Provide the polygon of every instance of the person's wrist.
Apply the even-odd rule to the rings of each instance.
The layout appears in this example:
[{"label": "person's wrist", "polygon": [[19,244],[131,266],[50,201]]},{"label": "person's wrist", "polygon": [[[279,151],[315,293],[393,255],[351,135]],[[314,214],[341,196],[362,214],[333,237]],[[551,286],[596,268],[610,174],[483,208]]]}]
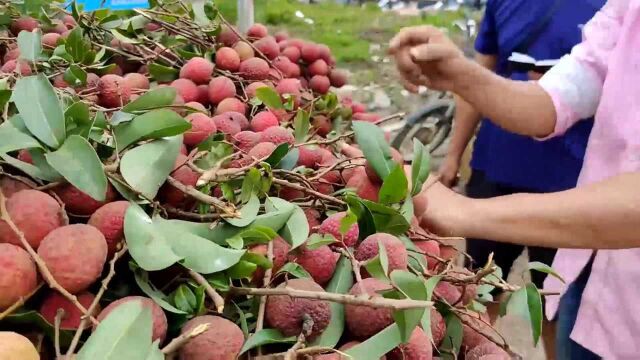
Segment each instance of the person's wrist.
[{"label": "person's wrist", "polygon": [[473,90],[476,86],[479,78],[486,69],[477,63],[462,56],[451,60],[451,69],[452,73],[451,77],[452,81],[453,92],[459,95],[463,98],[465,98],[468,91]]}]

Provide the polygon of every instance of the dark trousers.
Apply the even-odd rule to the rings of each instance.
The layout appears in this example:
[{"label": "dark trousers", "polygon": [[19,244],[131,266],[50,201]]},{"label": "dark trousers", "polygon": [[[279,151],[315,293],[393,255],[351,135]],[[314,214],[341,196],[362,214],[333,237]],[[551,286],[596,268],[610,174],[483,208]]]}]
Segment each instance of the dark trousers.
[{"label": "dark trousers", "polygon": [[[467,266],[473,268],[484,266],[490,253],[494,254],[493,259],[496,265],[502,269],[503,275],[506,278],[509,273],[514,262],[524,249],[524,246],[506,243],[499,243],[494,241],[483,239],[467,239],[467,252],[475,262],[472,264],[468,262]],[[487,180],[483,172],[477,170],[473,170],[470,180],[466,187],[467,196],[478,199],[483,199],[519,193],[536,193],[537,191],[498,184]],[[551,266],[557,249],[536,247],[528,247],[530,261],[538,261]],[[532,281],[538,288],[542,288],[546,274],[538,271],[532,271],[531,275]]]}]

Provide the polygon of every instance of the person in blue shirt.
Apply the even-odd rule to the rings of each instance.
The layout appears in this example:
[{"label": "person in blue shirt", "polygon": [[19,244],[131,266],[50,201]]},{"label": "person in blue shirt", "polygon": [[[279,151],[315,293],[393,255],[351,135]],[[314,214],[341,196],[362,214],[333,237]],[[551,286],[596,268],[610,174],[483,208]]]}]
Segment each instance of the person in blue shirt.
[{"label": "person in blue shirt", "polygon": [[[457,107],[450,146],[440,169],[441,182],[448,186],[455,185],[462,155],[480,123],[473,149],[471,164],[472,174],[466,187],[467,196],[478,198],[487,198],[517,193],[536,193],[560,191],[575,187],[580,170],[591,127],[592,121],[579,122],[563,136],[545,141],[541,141],[507,132],[481,116],[472,106],[460,99],[456,99]],[[502,76],[521,81],[537,80],[542,74],[531,71],[515,70],[508,60],[514,52],[522,53],[538,60],[549,60],[558,59],[570,52],[573,46],[581,41],[581,28],[604,4],[606,0],[489,0],[475,45],[477,62]],[[476,263],[468,266],[476,267],[484,265],[491,253],[496,264],[502,268],[505,278],[509,272],[514,261],[523,251],[523,246],[495,242],[481,239],[469,239],[466,250]],[[557,250],[548,248],[528,248],[529,259],[551,265]],[[542,288],[545,274],[535,271],[530,275],[537,287]],[[545,327],[546,340],[553,339],[553,327],[547,323]],[[493,321],[497,317],[498,306],[490,306],[488,310]],[[554,348],[553,344],[545,342],[545,348],[551,352]],[[498,97],[502,94],[488,94]]]}]

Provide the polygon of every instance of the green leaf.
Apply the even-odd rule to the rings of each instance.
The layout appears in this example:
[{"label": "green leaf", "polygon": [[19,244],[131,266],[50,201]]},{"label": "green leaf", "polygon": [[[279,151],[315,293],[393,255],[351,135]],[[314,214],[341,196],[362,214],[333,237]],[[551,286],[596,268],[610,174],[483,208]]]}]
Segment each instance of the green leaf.
[{"label": "green leaf", "polygon": [[196,296],[188,286],[184,284],[182,284],[173,292],[172,297],[174,303],[177,308],[187,313],[194,313],[197,303]]},{"label": "green leaf", "polygon": [[525,289],[526,287],[527,300],[534,344],[534,346],[537,346],[539,340],[542,332],[543,314],[542,302],[540,293],[536,286],[532,283],[527,283]]},{"label": "green leaf", "polygon": [[366,262],[364,266],[368,273],[373,277],[385,281],[388,279],[388,261],[385,247],[379,245],[380,253],[371,259]]},{"label": "green leaf", "polygon": [[447,330],[444,338],[440,347],[440,351],[443,356],[443,359],[456,359],[449,354],[453,353],[458,354],[462,343],[463,332],[463,328],[462,323],[458,317],[453,313],[449,313],[445,316],[446,330]]},{"label": "green leaf", "polygon": [[[298,205],[294,205],[294,208],[290,216],[281,231],[281,236],[291,245],[291,249],[295,249],[304,243],[307,239],[310,231],[308,221],[304,212]],[[278,198],[271,198],[271,200],[278,200],[285,201]],[[288,207],[282,206],[283,210]]]},{"label": "green leaf", "polygon": [[384,329],[363,342],[345,351],[345,353],[355,359],[378,359],[386,354],[402,343],[399,327],[394,323]]},{"label": "green leaf", "polygon": [[63,77],[64,81],[72,87],[78,87],[82,86],[86,84],[87,74],[84,70],[77,65],[73,64],[64,72]]},{"label": "green leaf", "polygon": [[300,143],[304,141],[309,134],[310,124],[309,118],[310,114],[306,111],[302,109],[299,109],[294,120],[294,125],[293,123],[294,130],[294,134],[296,143]]},{"label": "green leaf", "polygon": [[529,270],[533,270],[545,273],[550,275],[556,278],[562,282],[563,283],[565,283],[565,281],[554,269],[547,265],[543,263],[535,261],[536,262],[529,262],[528,267]]},{"label": "green leaf", "polygon": [[275,167],[280,164],[280,163],[288,153],[289,151],[289,145],[288,143],[285,143],[278,145],[267,159],[265,159],[265,162],[269,164],[273,167]]},{"label": "green leaf", "polygon": [[304,278],[311,279],[311,275],[303,268],[298,264],[296,263],[286,263],[285,265],[281,267],[279,271],[276,273],[288,273],[292,275],[297,278]]},{"label": "green leaf", "polygon": [[242,249],[244,245],[244,242],[241,236],[239,235],[237,235],[226,239],[226,242],[229,246],[230,247],[234,249]]},{"label": "green leaf", "polygon": [[267,243],[274,239],[278,234],[272,229],[268,227],[262,226],[253,226],[243,231],[238,234],[242,239],[245,247],[256,244],[262,244]]},{"label": "green leaf", "polygon": [[167,311],[178,314],[187,314],[187,312],[178,309],[165,300],[167,296],[159,290],[149,281],[148,277],[148,273],[142,269],[136,266],[133,270],[136,283],[141,290],[162,308]]},{"label": "green leaf", "polygon": [[227,270],[226,273],[231,279],[250,279],[258,267],[257,264],[244,260],[240,260],[240,261]]},{"label": "green leaf", "polygon": [[12,91],[7,89],[0,89],[0,108],[3,109],[4,109],[6,104],[10,101],[12,95]]},{"label": "green leaf", "polygon": [[[442,276],[433,276],[428,279],[425,282],[426,293],[425,300],[432,300],[433,291],[436,286],[440,280]],[[420,322],[423,329],[429,329],[427,333],[431,339],[433,339],[433,335],[430,330],[431,328],[431,311],[425,311]]]},{"label": "green leaf", "polygon": [[173,104],[177,94],[175,88],[167,86],[165,87],[154,89],[149,91],[123,107],[122,111],[130,113],[169,106]]},{"label": "green leaf", "polygon": [[396,210],[387,206],[366,200],[362,200],[362,204],[369,210],[373,218],[375,225],[375,230],[378,232],[383,232],[395,235],[400,235],[405,233],[410,228],[410,223],[405,218],[405,217]]},{"label": "green leaf", "polygon": [[242,354],[249,350],[263,345],[274,344],[293,344],[296,340],[295,336],[290,337],[286,337],[277,330],[273,329],[263,329],[258,331],[248,339],[244,344],[240,354]]},{"label": "green leaf", "polygon": [[64,142],[65,136],[65,124],[63,112],[53,87],[44,74],[20,78],[16,83],[12,96],[12,99],[16,106],[26,126],[34,136],[47,145],[53,148],[58,148]]},{"label": "green leaf", "polygon": [[338,241],[331,235],[327,234],[323,235],[315,233],[308,238],[306,245],[307,250],[315,250],[323,246],[332,244]]},{"label": "green leaf", "polygon": [[405,236],[397,236],[403,243],[408,251],[409,256],[409,260],[408,264],[410,268],[417,272],[422,273],[426,269],[428,265],[424,255],[417,253],[421,252],[409,238]]},{"label": "green leaf", "polygon": [[410,195],[408,195],[400,209],[400,212],[407,222],[410,223],[414,215],[414,210],[413,201]]},{"label": "green leaf", "polygon": [[152,327],[152,318],[151,309],[143,306],[142,301],[131,301],[119,305],[103,319],[81,349],[77,356],[77,360],[86,360],[103,359],[108,360],[135,359],[145,359],[151,345]]},{"label": "green leaf", "polygon": [[344,235],[350,230],[353,225],[357,223],[358,218],[357,217],[351,210],[347,211],[345,216],[341,219],[339,227],[339,230],[340,234]]},{"label": "green leaf", "polygon": [[34,62],[38,60],[42,52],[42,44],[41,40],[42,36],[40,29],[34,32],[22,31],[18,34],[17,38],[17,42],[20,53],[20,58],[31,62]]},{"label": "green leaf", "polygon": [[256,97],[266,106],[271,109],[284,109],[284,106],[278,93],[273,89],[269,87],[261,87],[256,90]]},{"label": "green leaf", "polygon": [[269,261],[267,257],[263,255],[255,253],[249,252],[247,252],[243,255],[242,260],[256,264],[256,265],[266,269],[274,267],[271,261]]},{"label": "green leaf", "polygon": [[[503,273],[500,267],[496,266],[496,270],[492,273],[487,275],[483,279],[490,282],[498,284],[503,277]],[[477,291],[478,295],[489,294],[496,287],[487,283],[482,283],[477,287]],[[495,266],[495,263],[491,264]]]},{"label": "green leaf", "polygon": [[299,158],[299,149],[297,148],[293,148],[281,159],[278,165],[279,168],[286,170],[291,170],[295,168],[297,164],[297,162]]},{"label": "green leaf", "polygon": [[173,111],[168,109],[157,109],[135,117],[133,120],[119,125],[115,128],[115,135],[118,149],[121,150],[141,139],[154,139],[182,134],[191,128],[191,124]]},{"label": "green leaf", "polygon": [[71,135],[57,151],[45,154],[46,161],[71,184],[97,201],[104,201],[107,189],[107,179],[101,162],[95,150],[87,140],[77,135]]},{"label": "green leaf", "polygon": [[17,150],[33,148],[40,148],[41,146],[39,142],[30,136],[20,131],[11,122],[7,121],[0,125],[0,153],[8,153]]},{"label": "green leaf", "polygon": [[380,177],[384,181],[396,166],[392,158],[390,147],[385,139],[382,129],[374,124],[362,121],[353,121],[352,126],[355,134],[355,138],[366,159]]},{"label": "green leaf", "polygon": [[178,78],[179,70],[169,67],[155,63],[151,63],[149,66],[149,73],[156,81],[161,82],[170,82]]},{"label": "green leaf", "polygon": [[255,168],[251,168],[244,177],[241,190],[240,198],[242,202],[246,202],[250,199],[253,194],[260,194],[262,177],[260,171]]},{"label": "green leaf", "polygon": [[[330,302],[331,312],[331,319],[327,328],[312,342],[311,346],[320,346],[324,347],[335,348],[343,334],[345,325],[344,312],[344,305],[339,303]],[[345,257],[341,257],[338,262],[332,278],[326,288],[326,292],[344,294],[349,292],[354,283],[353,279],[351,261]]]},{"label": "green leaf", "polygon": [[[54,341],[55,337],[54,325],[47,322],[37,310],[29,310],[21,308],[2,319],[3,326],[12,326],[24,328],[37,329],[41,330],[51,341]],[[61,346],[66,347],[71,343],[75,331],[67,330],[60,330],[59,338]]]},{"label": "green leaf", "polygon": [[[427,291],[425,283],[423,279],[406,271],[395,270],[390,273],[390,278],[394,286],[407,298],[415,300],[428,300],[427,295]],[[420,323],[426,308],[413,309],[394,311],[394,319],[400,331],[401,338],[404,343],[408,342],[413,331]]]},{"label": "green leaf", "polygon": [[90,44],[84,39],[82,27],[81,26],[77,26],[70,32],[65,42],[65,48],[66,52],[70,55],[75,62],[80,63],[84,61],[86,55],[90,52],[91,48]]},{"label": "green leaf", "polygon": [[0,153],[0,157],[7,163],[12,166],[22,171],[31,177],[53,182],[58,181],[60,178],[52,178],[44,171],[33,165],[19,160],[10,156],[5,153]]},{"label": "green leaf", "polygon": [[258,198],[255,194],[252,194],[249,200],[240,210],[241,218],[225,218],[225,221],[234,226],[239,227],[244,227],[252,223],[256,218],[260,209],[260,202]]},{"label": "green leaf", "polygon": [[384,180],[379,193],[379,202],[385,204],[393,204],[398,203],[403,200],[408,192],[408,182],[402,164],[398,164]]},{"label": "green leaf", "polygon": [[422,187],[424,183],[427,179],[429,175],[430,169],[430,154],[427,148],[416,138],[414,138],[414,158],[412,162],[412,189],[411,194],[415,196],[416,195],[421,192]]}]

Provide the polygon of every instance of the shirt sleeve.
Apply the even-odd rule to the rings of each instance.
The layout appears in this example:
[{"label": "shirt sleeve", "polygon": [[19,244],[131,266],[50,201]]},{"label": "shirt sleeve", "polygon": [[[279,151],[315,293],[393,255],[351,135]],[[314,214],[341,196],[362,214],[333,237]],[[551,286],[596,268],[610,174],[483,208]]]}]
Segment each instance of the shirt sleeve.
[{"label": "shirt sleeve", "polygon": [[487,4],[484,16],[475,41],[475,50],[484,55],[494,55],[498,54],[498,38],[495,20],[493,12],[494,6],[494,0],[489,0]]},{"label": "shirt sleeve", "polygon": [[622,25],[627,9],[629,0],[609,0],[599,12],[583,27],[583,41],[572,49],[571,54],[562,58],[559,63],[555,66],[540,79],[539,83],[552,98],[556,113],[556,124],[554,132],[549,137],[563,134],[574,124],[581,119],[588,118],[594,115],[598,107],[604,82],[607,75],[609,58],[619,39]]}]

